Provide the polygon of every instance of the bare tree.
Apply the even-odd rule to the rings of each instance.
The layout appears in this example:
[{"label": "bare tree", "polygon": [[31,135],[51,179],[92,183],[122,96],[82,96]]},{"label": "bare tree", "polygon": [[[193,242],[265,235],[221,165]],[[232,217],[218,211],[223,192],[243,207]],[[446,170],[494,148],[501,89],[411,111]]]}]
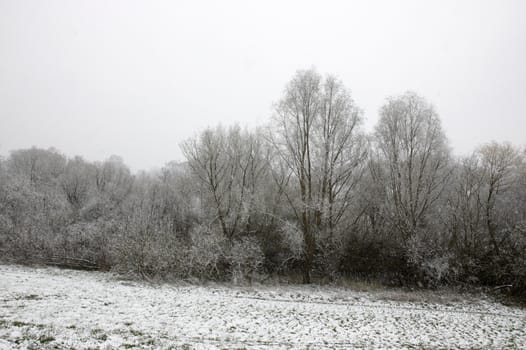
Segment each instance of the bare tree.
[{"label": "bare tree", "polygon": [[65,195],[67,200],[72,207],[75,213],[77,213],[87,199],[90,188],[90,179],[92,178],[91,173],[93,172],[93,168],[90,164],[86,162],[80,157],[75,157],[75,158],[68,160],[65,170],[60,182],[61,187]]},{"label": "bare tree", "polygon": [[363,174],[365,161],[367,156],[366,140],[359,129],[362,120],[360,111],[341,82],[329,75],[323,82],[319,117],[315,119],[314,140],[315,149],[314,149],[317,180],[317,199],[316,224],[319,231],[327,231],[329,239],[333,238],[335,228],[339,225],[342,219],[348,212],[349,207],[353,204],[356,187]]},{"label": "bare tree", "polygon": [[452,239],[455,246],[462,249],[469,254],[474,254],[479,250],[479,246],[485,242],[481,236],[481,228],[483,221],[483,202],[481,197],[484,184],[484,173],[480,165],[479,157],[475,154],[470,156],[462,158],[458,161],[455,167],[455,171],[449,194],[448,208],[450,209],[448,213],[450,225],[450,229],[453,235]]},{"label": "bare tree", "polygon": [[332,77],[323,78],[314,70],[298,71],[286,87],[283,98],[276,104],[273,128],[269,134],[269,139],[281,162],[280,170],[287,169],[290,175],[283,175],[282,171],[274,173],[281,174],[276,182],[284,193],[302,229],[304,245],[303,282],[310,283],[317,236],[326,229],[332,233],[348,207],[355,182],[359,176],[355,176],[358,167],[364,160],[364,153],[357,136],[360,122],[360,114],[349,94],[340,82]]},{"label": "bare tree", "polygon": [[413,93],[409,92],[401,96],[390,98],[380,111],[381,118],[375,130],[374,136],[377,155],[377,160],[384,165],[383,169],[376,178],[386,187],[386,199],[391,211],[392,222],[402,234],[404,240],[414,236],[419,228],[425,226],[426,215],[441,196],[451,174],[449,163],[450,157],[446,139],[438,116],[431,105],[422,98]]},{"label": "bare tree", "polygon": [[489,236],[495,253],[499,255],[499,243],[496,236],[497,224],[495,221],[497,198],[506,193],[509,189],[517,180],[517,169],[521,160],[519,151],[510,144],[506,143],[501,144],[493,142],[481,147],[476,153],[480,158],[480,163],[483,170],[486,188],[486,194],[484,203],[485,211],[485,218],[487,230]]},{"label": "bare tree", "polygon": [[254,196],[257,190],[259,180],[265,170],[266,160],[262,142],[258,134],[240,130],[239,126],[235,126],[226,131],[221,127],[206,130],[197,138],[190,139],[183,143],[181,147],[191,169],[199,181],[205,188],[206,195],[205,199],[210,198],[213,205],[217,220],[225,237],[231,240],[241,231],[242,223],[246,222],[246,229],[250,231],[251,219],[251,211],[254,206]]},{"label": "bare tree", "polygon": [[8,162],[9,169],[17,175],[27,179],[31,185],[40,189],[44,186],[48,187],[52,184],[54,185],[64,170],[66,163],[66,158],[55,149],[51,148],[47,150],[33,147],[29,149],[22,149],[11,152]]},{"label": "bare tree", "polygon": [[119,205],[131,192],[134,180],[129,168],[124,163],[121,157],[113,155],[108,159],[101,163],[95,163],[95,170],[94,174],[96,187],[100,194],[108,197],[108,199]]}]

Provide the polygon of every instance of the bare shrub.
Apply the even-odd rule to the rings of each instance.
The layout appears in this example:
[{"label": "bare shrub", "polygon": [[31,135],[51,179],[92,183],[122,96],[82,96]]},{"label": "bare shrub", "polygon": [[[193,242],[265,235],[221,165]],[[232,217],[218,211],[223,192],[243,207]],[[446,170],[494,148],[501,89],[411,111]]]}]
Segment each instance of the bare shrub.
[{"label": "bare shrub", "polygon": [[54,264],[67,267],[90,269],[108,269],[112,263],[112,254],[110,242],[110,237],[104,229],[105,223],[91,222],[79,222],[69,226],[62,231],[53,235],[47,240],[43,242],[47,249],[47,255],[45,263]]},{"label": "bare shrub", "polygon": [[415,235],[408,240],[406,252],[408,263],[416,269],[417,276],[417,282],[422,282],[429,287],[436,287],[447,278],[450,271],[450,255],[440,250],[430,239],[426,239],[423,235]]},{"label": "bare shrub", "polygon": [[305,248],[305,244],[302,231],[297,224],[291,222],[285,221],[279,231],[281,239],[281,255],[280,264],[277,271],[281,273],[286,272],[302,261]]},{"label": "bare shrub", "polygon": [[228,245],[226,237],[220,231],[212,229],[207,226],[201,225],[194,228],[190,231],[190,246],[187,255],[188,274],[200,278],[212,278],[217,279],[226,276],[226,256],[225,252]]},{"label": "bare shrub", "polygon": [[262,268],[264,261],[264,255],[258,241],[255,237],[244,237],[235,241],[232,245],[229,256],[229,260],[231,265],[231,278],[234,283],[238,283],[246,281],[251,282],[262,272]]},{"label": "bare shrub", "polygon": [[183,272],[183,265],[182,261],[184,252],[182,245],[175,235],[152,229],[145,227],[131,227],[114,238],[114,244],[116,253],[115,270],[120,272],[137,275],[145,277],[158,277],[162,278],[172,276],[180,276]]}]

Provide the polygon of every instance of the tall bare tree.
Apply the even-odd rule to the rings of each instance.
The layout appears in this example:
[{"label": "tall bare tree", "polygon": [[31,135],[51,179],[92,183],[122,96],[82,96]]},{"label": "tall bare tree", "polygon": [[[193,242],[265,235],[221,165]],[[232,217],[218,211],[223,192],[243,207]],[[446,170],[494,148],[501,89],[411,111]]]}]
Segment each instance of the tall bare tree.
[{"label": "tall bare tree", "polygon": [[[317,236],[326,231],[332,234],[349,206],[354,185],[359,177],[359,165],[363,163],[365,156],[363,144],[360,140],[358,128],[361,121],[361,114],[355,105],[348,92],[339,81],[332,77],[324,78],[314,70],[298,71],[288,84],[281,100],[276,104],[272,130],[269,134],[269,139],[281,162],[280,170],[287,169],[290,175],[280,177],[276,184],[281,186],[302,230],[304,243],[303,282],[310,283],[316,247]],[[283,188],[285,184],[293,186],[288,188]]]},{"label": "tall bare tree", "polygon": [[484,173],[485,185],[486,187],[484,203],[486,225],[488,234],[495,253],[499,255],[499,242],[497,238],[496,207],[498,197],[506,193],[517,180],[518,169],[521,160],[520,156],[520,152],[508,143],[500,144],[496,142],[491,142],[481,147],[476,153],[480,158],[480,163]]},{"label": "tall bare tree", "polygon": [[75,213],[76,214],[85,202],[88,196],[94,167],[90,164],[86,162],[80,157],[76,157],[68,160],[64,173],[61,178],[60,185],[65,195],[68,202],[72,207]]},{"label": "tall bare tree", "polygon": [[481,197],[484,184],[484,173],[480,165],[479,157],[475,154],[473,155],[461,158],[456,165],[453,179],[449,193],[448,207],[450,210],[448,214],[450,227],[453,237],[451,243],[465,252],[472,255],[479,250],[479,246],[485,243],[481,236],[484,215],[483,201]]},{"label": "tall bare tree", "polygon": [[245,228],[250,230],[252,209],[254,208],[254,196],[257,190],[259,180],[266,169],[265,153],[261,139],[258,134],[240,130],[238,125],[227,130],[220,127],[203,131],[199,137],[190,139],[183,143],[181,147],[191,169],[205,189],[206,195],[204,199],[210,199],[224,236],[231,240],[242,230],[241,226],[245,223]]},{"label": "tall bare tree", "polygon": [[329,238],[333,238],[335,229],[347,213],[353,202],[353,197],[357,185],[362,176],[367,155],[367,149],[365,139],[359,129],[361,122],[361,112],[356,106],[350,95],[341,82],[329,75],[323,82],[319,116],[315,121],[315,127],[313,135],[316,173],[317,177],[317,200],[316,225],[320,231],[327,231]]},{"label": "tall bare tree", "polygon": [[380,120],[375,130],[374,136],[378,162],[383,163],[383,171],[375,178],[386,186],[385,198],[390,209],[392,222],[402,234],[402,238],[407,239],[415,235],[419,228],[425,226],[426,216],[440,197],[451,175],[449,148],[438,116],[433,107],[426,100],[413,93],[409,92],[400,96],[389,98],[380,111]]}]

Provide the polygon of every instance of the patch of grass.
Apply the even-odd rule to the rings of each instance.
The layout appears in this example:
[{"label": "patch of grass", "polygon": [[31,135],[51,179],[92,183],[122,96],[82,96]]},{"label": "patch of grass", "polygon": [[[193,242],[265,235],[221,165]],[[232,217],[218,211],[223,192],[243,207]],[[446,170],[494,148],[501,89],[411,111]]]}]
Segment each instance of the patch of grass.
[{"label": "patch of grass", "polygon": [[15,300],[40,300],[43,298],[35,294],[30,294],[28,295],[22,295],[15,297]]},{"label": "patch of grass", "polygon": [[135,336],[140,336],[144,335],[144,333],[138,330],[132,329],[130,329],[130,333]]},{"label": "patch of grass", "polygon": [[128,349],[136,347],[136,345],[127,343],[123,343],[125,344],[122,344],[122,347],[126,349]]},{"label": "patch of grass", "polygon": [[95,335],[95,334],[100,333],[104,332],[103,331],[103,330],[99,328],[95,328],[91,330],[91,333]]},{"label": "patch of grass", "polygon": [[133,322],[125,322],[124,325],[129,326],[133,325]]},{"label": "patch of grass", "polygon": [[41,335],[39,338],[40,343],[43,344],[45,344],[53,341],[56,339],[52,336],[48,335]]},{"label": "patch of grass", "polygon": [[384,295],[378,296],[378,300],[389,301],[408,303],[416,303],[423,302],[426,300],[422,295],[414,293],[404,292],[395,292],[397,293],[392,292],[394,293],[389,293]]},{"label": "patch of grass", "polygon": [[372,292],[385,291],[390,289],[383,285],[379,282],[374,280],[358,279],[346,278],[342,278],[336,285],[356,291],[361,292]]},{"label": "patch of grass", "polygon": [[76,325],[71,325],[69,326],[65,327],[68,329],[76,329]]},{"label": "patch of grass", "polygon": [[153,339],[149,339],[145,341],[141,344],[146,345],[153,345],[155,344],[155,340]]},{"label": "patch of grass", "polygon": [[380,294],[376,297],[380,300],[407,303],[415,303],[438,304],[449,306],[453,306],[458,303],[464,302],[466,300],[462,296],[450,293],[446,290],[442,291],[406,291],[393,289]]},{"label": "patch of grass", "polygon": [[30,326],[32,324],[24,322],[20,321],[13,321],[13,326],[18,327]]},{"label": "patch of grass", "polygon": [[103,342],[107,340],[108,338],[108,336],[105,332],[104,334],[104,330],[99,328],[95,328],[90,331],[91,333],[95,338],[96,339]]}]

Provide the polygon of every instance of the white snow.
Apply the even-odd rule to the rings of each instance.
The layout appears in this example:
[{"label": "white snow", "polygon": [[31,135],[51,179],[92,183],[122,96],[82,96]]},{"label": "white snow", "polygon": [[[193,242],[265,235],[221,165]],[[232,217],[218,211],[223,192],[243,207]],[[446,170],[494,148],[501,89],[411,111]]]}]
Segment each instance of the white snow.
[{"label": "white snow", "polygon": [[50,268],[34,268],[0,265],[0,349],[64,348],[85,349],[143,348],[164,349],[345,349],[526,349],[526,310],[499,304],[484,296],[475,297],[432,293],[406,293],[398,291],[359,292],[341,288],[308,286],[280,286],[230,287],[218,285],[192,286],[167,284],[157,285],[122,280],[110,273],[72,271]]}]

